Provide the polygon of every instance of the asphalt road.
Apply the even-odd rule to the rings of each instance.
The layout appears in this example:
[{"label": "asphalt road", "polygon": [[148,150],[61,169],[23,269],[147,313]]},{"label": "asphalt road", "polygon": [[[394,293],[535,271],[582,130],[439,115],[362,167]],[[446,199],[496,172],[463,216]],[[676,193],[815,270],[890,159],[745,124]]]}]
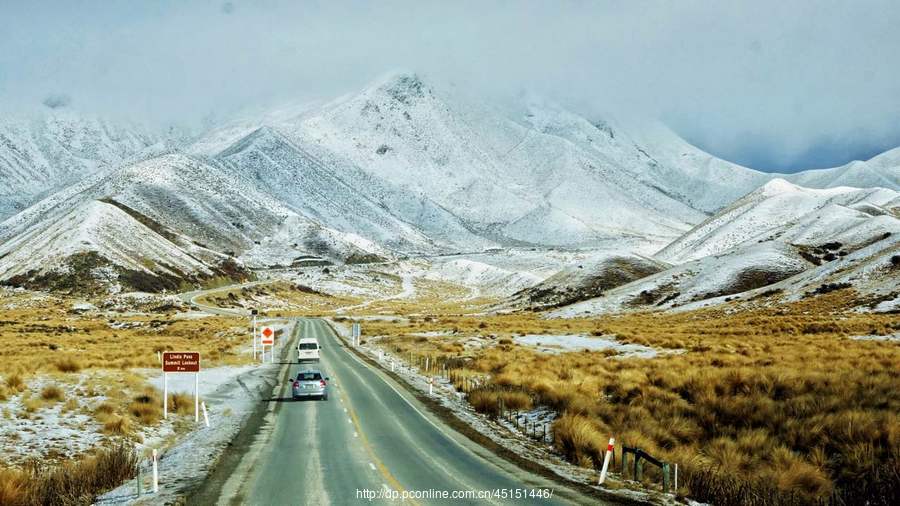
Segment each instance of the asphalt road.
[{"label": "asphalt road", "polygon": [[[212,484],[196,499],[223,504],[271,505],[276,504],[401,504],[375,494],[425,494],[402,504],[595,504],[597,499],[588,498],[562,485],[525,471],[488,451],[447,427],[386,375],[361,361],[346,348],[324,321],[316,319],[299,319],[290,342],[299,336],[316,337],[323,347],[320,364],[285,364],[279,393],[267,402],[267,413],[262,417],[252,442],[236,450],[242,452],[238,463],[227,470],[227,478]],[[292,401],[287,376],[294,377],[299,370],[318,366],[330,379],[329,400]],[[488,498],[434,499],[436,493],[469,494],[490,491],[519,499]],[[530,495],[552,491],[550,499]]]}]

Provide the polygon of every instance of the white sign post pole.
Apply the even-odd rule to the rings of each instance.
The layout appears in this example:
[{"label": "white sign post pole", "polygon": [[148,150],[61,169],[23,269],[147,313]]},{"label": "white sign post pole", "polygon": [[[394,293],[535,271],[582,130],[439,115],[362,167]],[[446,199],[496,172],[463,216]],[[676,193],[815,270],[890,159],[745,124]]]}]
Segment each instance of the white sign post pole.
[{"label": "white sign post pole", "polygon": [[253,348],[253,354],[254,362],[257,358],[257,317],[254,313],[253,318],[253,328],[252,332],[253,334],[252,338]]},{"label": "white sign post pole", "polygon": [[164,419],[167,419],[168,407],[168,373],[164,371]]},{"label": "white sign post pole", "polygon": [[603,484],[606,478],[609,464],[614,448],[615,438],[610,438],[605,456],[599,480],[599,484]]},{"label": "white sign post pole", "polygon": [[195,389],[194,387],[195,395],[195,423],[199,422],[199,372],[195,374]]}]

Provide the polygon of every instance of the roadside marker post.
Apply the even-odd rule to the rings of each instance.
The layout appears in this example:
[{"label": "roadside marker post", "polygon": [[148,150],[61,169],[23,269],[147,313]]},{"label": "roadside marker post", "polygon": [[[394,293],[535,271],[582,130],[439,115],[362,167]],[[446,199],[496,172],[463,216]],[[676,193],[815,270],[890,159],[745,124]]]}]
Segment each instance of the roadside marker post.
[{"label": "roadside marker post", "polygon": [[603,464],[601,472],[599,479],[599,484],[603,484],[607,476],[608,469],[611,457],[614,451],[614,447],[615,439],[611,437],[609,441],[605,455]]},{"label": "roadside marker post", "polygon": [[429,391],[429,396],[432,396],[433,394],[433,384],[434,380],[433,377],[429,377],[428,379]]},{"label": "roadside marker post", "polygon": [[152,459],[153,459],[152,463],[153,485],[153,492],[157,494],[159,490],[158,477],[158,456],[157,449],[152,449]]},{"label": "roadside marker post", "polygon": [[204,418],[205,424],[205,425],[208,429],[210,426],[208,414],[205,402],[201,402],[201,406]]}]

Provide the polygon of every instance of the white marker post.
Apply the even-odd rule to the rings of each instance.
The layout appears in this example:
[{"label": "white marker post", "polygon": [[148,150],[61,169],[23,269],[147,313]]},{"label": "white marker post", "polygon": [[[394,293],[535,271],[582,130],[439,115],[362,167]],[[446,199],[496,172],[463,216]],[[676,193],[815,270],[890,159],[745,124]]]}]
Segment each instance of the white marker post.
[{"label": "white marker post", "polygon": [[434,379],[431,377],[428,378],[429,392],[429,396],[432,396],[433,394],[433,383]]},{"label": "white marker post", "polygon": [[675,463],[674,468],[674,489],[673,489],[676,495],[677,495],[678,485],[678,465],[679,464]]},{"label": "white marker post", "polygon": [[606,478],[608,470],[609,463],[612,455],[614,451],[614,445],[615,439],[611,437],[608,444],[599,480],[599,484],[603,484]]},{"label": "white marker post", "polygon": [[153,492],[157,494],[159,490],[158,477],[158,456],[157,449],[152,449],[152,456],[153,462],[152,460],[153,483]]},{"label": "white marker post", "polygon": [[201,405],[205,423],[206,428],[210,427],[209,419],[207,409],[205,405],[205,402],[201,402]]}]

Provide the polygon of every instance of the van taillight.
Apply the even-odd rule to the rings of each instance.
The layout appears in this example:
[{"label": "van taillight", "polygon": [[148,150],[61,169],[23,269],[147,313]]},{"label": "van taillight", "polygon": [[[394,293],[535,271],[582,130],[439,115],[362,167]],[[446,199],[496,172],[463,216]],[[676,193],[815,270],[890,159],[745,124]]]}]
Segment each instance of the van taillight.
[{"label": "van taillight", "polygon": [[326,385],[326,384],[325,380],[321,380],[320,382],[320,386],[324,388]]}]

